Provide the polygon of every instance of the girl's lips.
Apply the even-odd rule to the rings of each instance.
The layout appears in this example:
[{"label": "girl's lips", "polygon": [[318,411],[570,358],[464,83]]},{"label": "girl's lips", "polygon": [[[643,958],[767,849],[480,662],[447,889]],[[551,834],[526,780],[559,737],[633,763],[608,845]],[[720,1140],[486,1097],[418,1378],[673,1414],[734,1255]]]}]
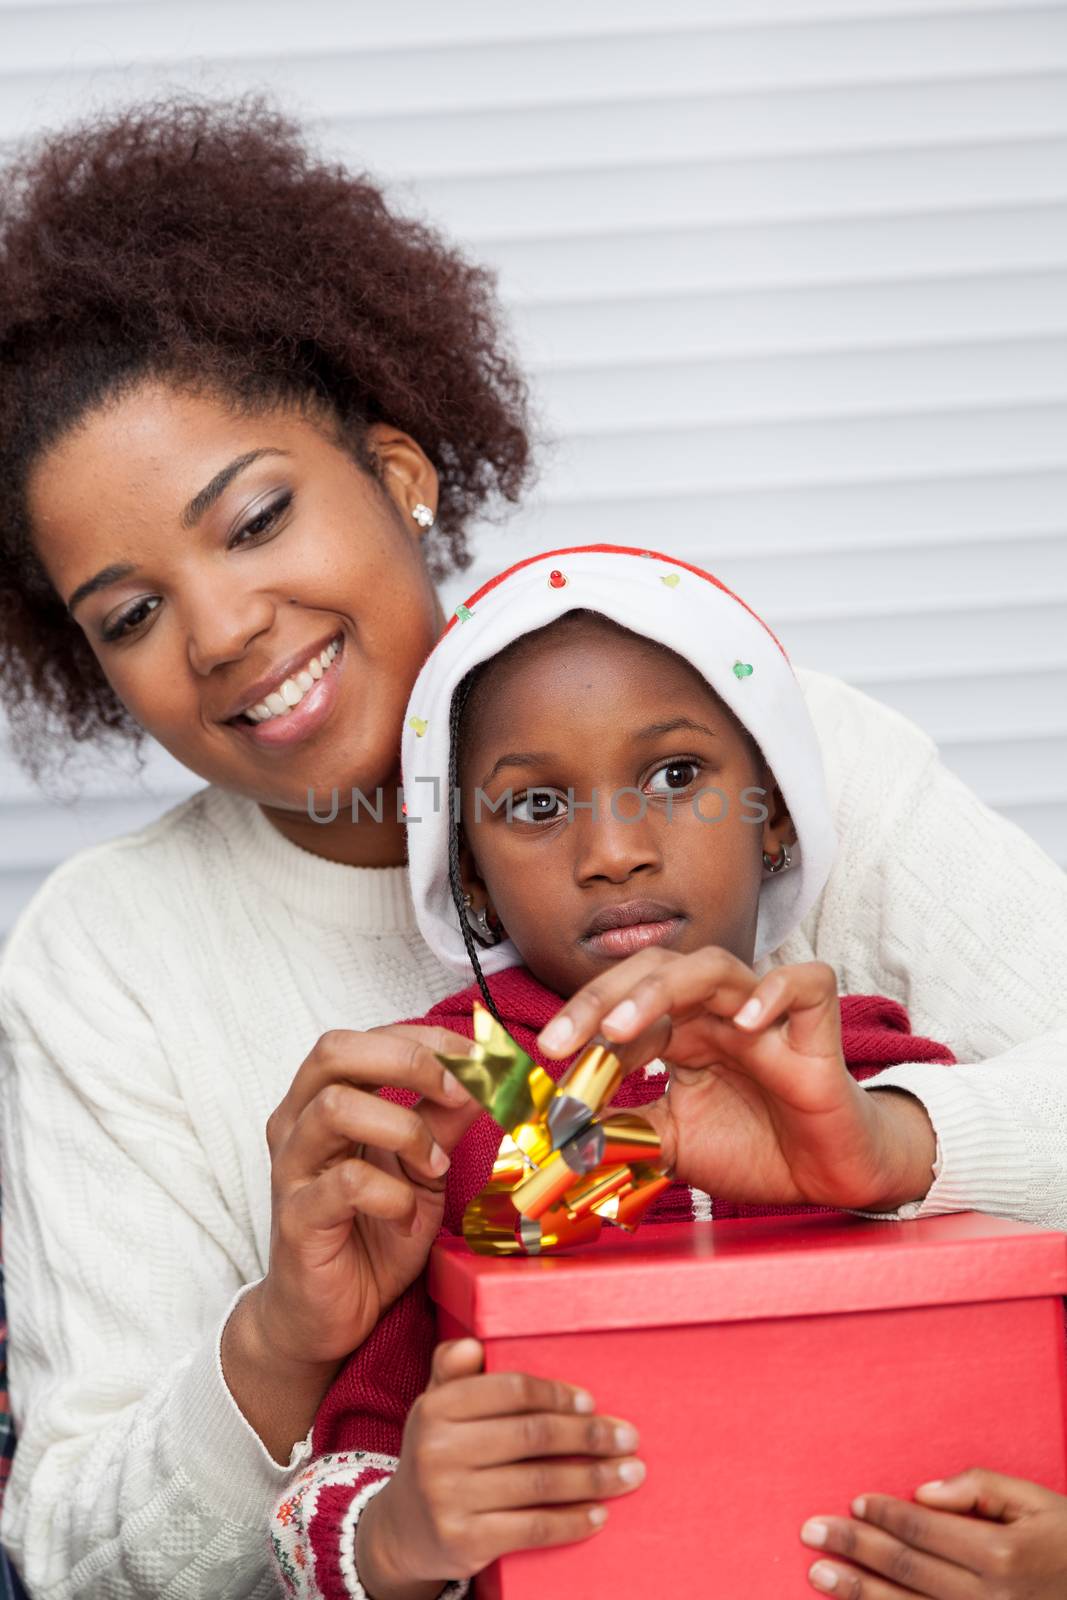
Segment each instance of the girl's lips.
[{"label": "girl's lips", "polygon": [[634,924],[604,930],[596,934],[584,936],[580,943],[595,954],[612,958],[620,958],[631,955],[636,951],[654,945],[669,944],[680,932],[686,919],[680,916],[660,921]]},{"label": "girl's lips", "polygon": [[239,721],[226,724],[261,748],[283,748],[301,741],[316,732],[329,716],[339,694],[341,676],[346,658],[344,634],[340,634],[340,649],[324,674],[293,708],[283,715],[258,723]]}]

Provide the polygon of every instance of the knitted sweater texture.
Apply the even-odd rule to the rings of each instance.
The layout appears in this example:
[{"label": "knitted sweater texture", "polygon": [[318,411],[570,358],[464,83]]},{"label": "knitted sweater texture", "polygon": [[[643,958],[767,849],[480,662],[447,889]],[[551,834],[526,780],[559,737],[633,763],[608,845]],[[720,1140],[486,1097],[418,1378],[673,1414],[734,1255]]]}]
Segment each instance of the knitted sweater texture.
[{"label": "knitted sweater texture", "polygon": [[[271,1207],[264,1123],[321,1032],[423,1015],[457,985],[418,938],[404,868],[356,869],[314,857],[281,837],[252,802],[208,787],[135,835],[79,853],[53,874],[15,926],[0,959],[0,1130],[12,1401],[20,1435],[0,1529],[37,1600],[229,1600],[278,1592],[267,1533],[273,1506],[308,1471],[306,1442],[283,1465],[273,1461],[231,1400],[220,1363],[220,1333],[239,1295],[267,1271]],[[941,1141],[943,1165],[925,1200],[903,1215],[975,1208],[1058,1226],[1067,1226],[1067,1007],[1061,969],[1067,938],[1067,884],[1055,865],[1020,831],[988,810],[940,765],[932,742],[904,719],[830,677],[799,673],[824,752],[841,853],[818,906],[770,962],[822,959],[834,967],[843,993],[885,994],[906,1005],[915,1031],[948,1043],[960,1065],[920,1062],[890,1067],[868,1082],[905,1086],[927,1105]]]}]

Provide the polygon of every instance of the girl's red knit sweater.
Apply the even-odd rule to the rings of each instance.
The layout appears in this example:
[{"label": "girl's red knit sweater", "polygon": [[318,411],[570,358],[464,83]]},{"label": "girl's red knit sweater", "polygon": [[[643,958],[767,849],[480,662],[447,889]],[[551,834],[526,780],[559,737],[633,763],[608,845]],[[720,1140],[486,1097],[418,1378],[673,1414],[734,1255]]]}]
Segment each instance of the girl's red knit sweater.
[{"label": "girl's red knit sweater", "polygon": [[[433,1314],[423,1275],[393,1304],[361,1347],[351,1356],[324,1399],[313,1427],[315,1453],[358,1450],[396,1457],[399,1453],[404,1422],[411,1405],[427,1384],[435,1339]],[[853,1076],[860,1080],[893,1063],[924,1061],[954,1062],[948,1048],[911,1034],[907,1012],[898,1003],[878,996],[852,996],[841,1000],[843,1054]],[[525,968],[515,967],[489,977],[487,983],[504,1026],[523,1049],[557,1080],[570,1063],[548,1061],[537,1050],[535,1037],[560,1007],[560,998],[540,984]],[[472,1126],[454,1151],[447,1183],[443,1233],[458,1234],[466,1205],[488,1181],[501,1137],[501,1129],[484,1113]],[[425,1017],[406,1020],[440,1026],[473,1038],[472,1004],[481,994],[474,984],[439,1003]],[[692,1195],[688,1185],[676,1182],[657,1199],[645,1218],[651,1222],[689,1221],[692,1217]],[[664,1079],[635,1073],[625,1079],[612,1105],[635,1109],[663,1095]],[[816,1206],[753,1206],[713,1200],[715,1219],[822,1212],[832,1208]],[[382,1093],[407,1105],[414,1102],[410,1093],[386,1090]]]}]

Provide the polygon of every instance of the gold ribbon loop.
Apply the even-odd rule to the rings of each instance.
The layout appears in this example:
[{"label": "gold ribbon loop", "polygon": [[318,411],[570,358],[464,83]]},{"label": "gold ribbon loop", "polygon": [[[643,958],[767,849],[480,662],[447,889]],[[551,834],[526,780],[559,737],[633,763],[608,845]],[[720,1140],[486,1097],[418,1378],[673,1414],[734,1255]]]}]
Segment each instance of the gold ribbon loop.
[{"label": "gold ribbon loop", "polygon": [[620,1111],[601,1119],[598,1112],[617,1092],[623,1072],[618,1058],[603,1042],[588,1045],[557,1084],[514,1041],[485,1008],[474,1001],[474,1039],[468,1056],[437,1055],[504,1131],[490,1182],[466,1208],[462,1223],[464,1236],[475,1252],[494,1255],[535,1254],[557,1251],[595,1240],[604,1220],[632,1232],[653,1200],[672,1181],[659,1159],[661,1142],[646,1118]]}]

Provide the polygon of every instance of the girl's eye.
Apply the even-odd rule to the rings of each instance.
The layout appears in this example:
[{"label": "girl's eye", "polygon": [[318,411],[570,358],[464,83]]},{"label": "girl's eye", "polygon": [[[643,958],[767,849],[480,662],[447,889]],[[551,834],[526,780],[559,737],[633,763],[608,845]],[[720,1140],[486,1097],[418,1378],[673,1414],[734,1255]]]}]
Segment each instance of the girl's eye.
[{"label": "girl's eye", "polygon": [[[698,770],[698,763],[692,760],[675,760],[663,765],[653,776],[649,783],[649,787],[652,793],[663,793],[688,787],[693,782]],[[656,783],[661,777],[666,780],[661,783]]]},{"label": "girl's eye", "polygon": [[292,502],[292,492],[286,492],[243,525],[233,537],[228,548],[234,548],[245,544],[257,542],[272,532],[283,514]]},{"label": "girl's eye", "polygon": [[512,818],[524,822],[540,822],[556,820],[562,813],[554,808],[565,806],[565,800],[553,790],[528,790],[513,803],[511,814]]},{"label": "girl's eye", "polygon": [[150,614],[150,608],[155,609],[161,603],[159,597],[144,597],[135,603],[114,622],[103,629],[102,635],[105,641],[113,642],[138,625]]}]

